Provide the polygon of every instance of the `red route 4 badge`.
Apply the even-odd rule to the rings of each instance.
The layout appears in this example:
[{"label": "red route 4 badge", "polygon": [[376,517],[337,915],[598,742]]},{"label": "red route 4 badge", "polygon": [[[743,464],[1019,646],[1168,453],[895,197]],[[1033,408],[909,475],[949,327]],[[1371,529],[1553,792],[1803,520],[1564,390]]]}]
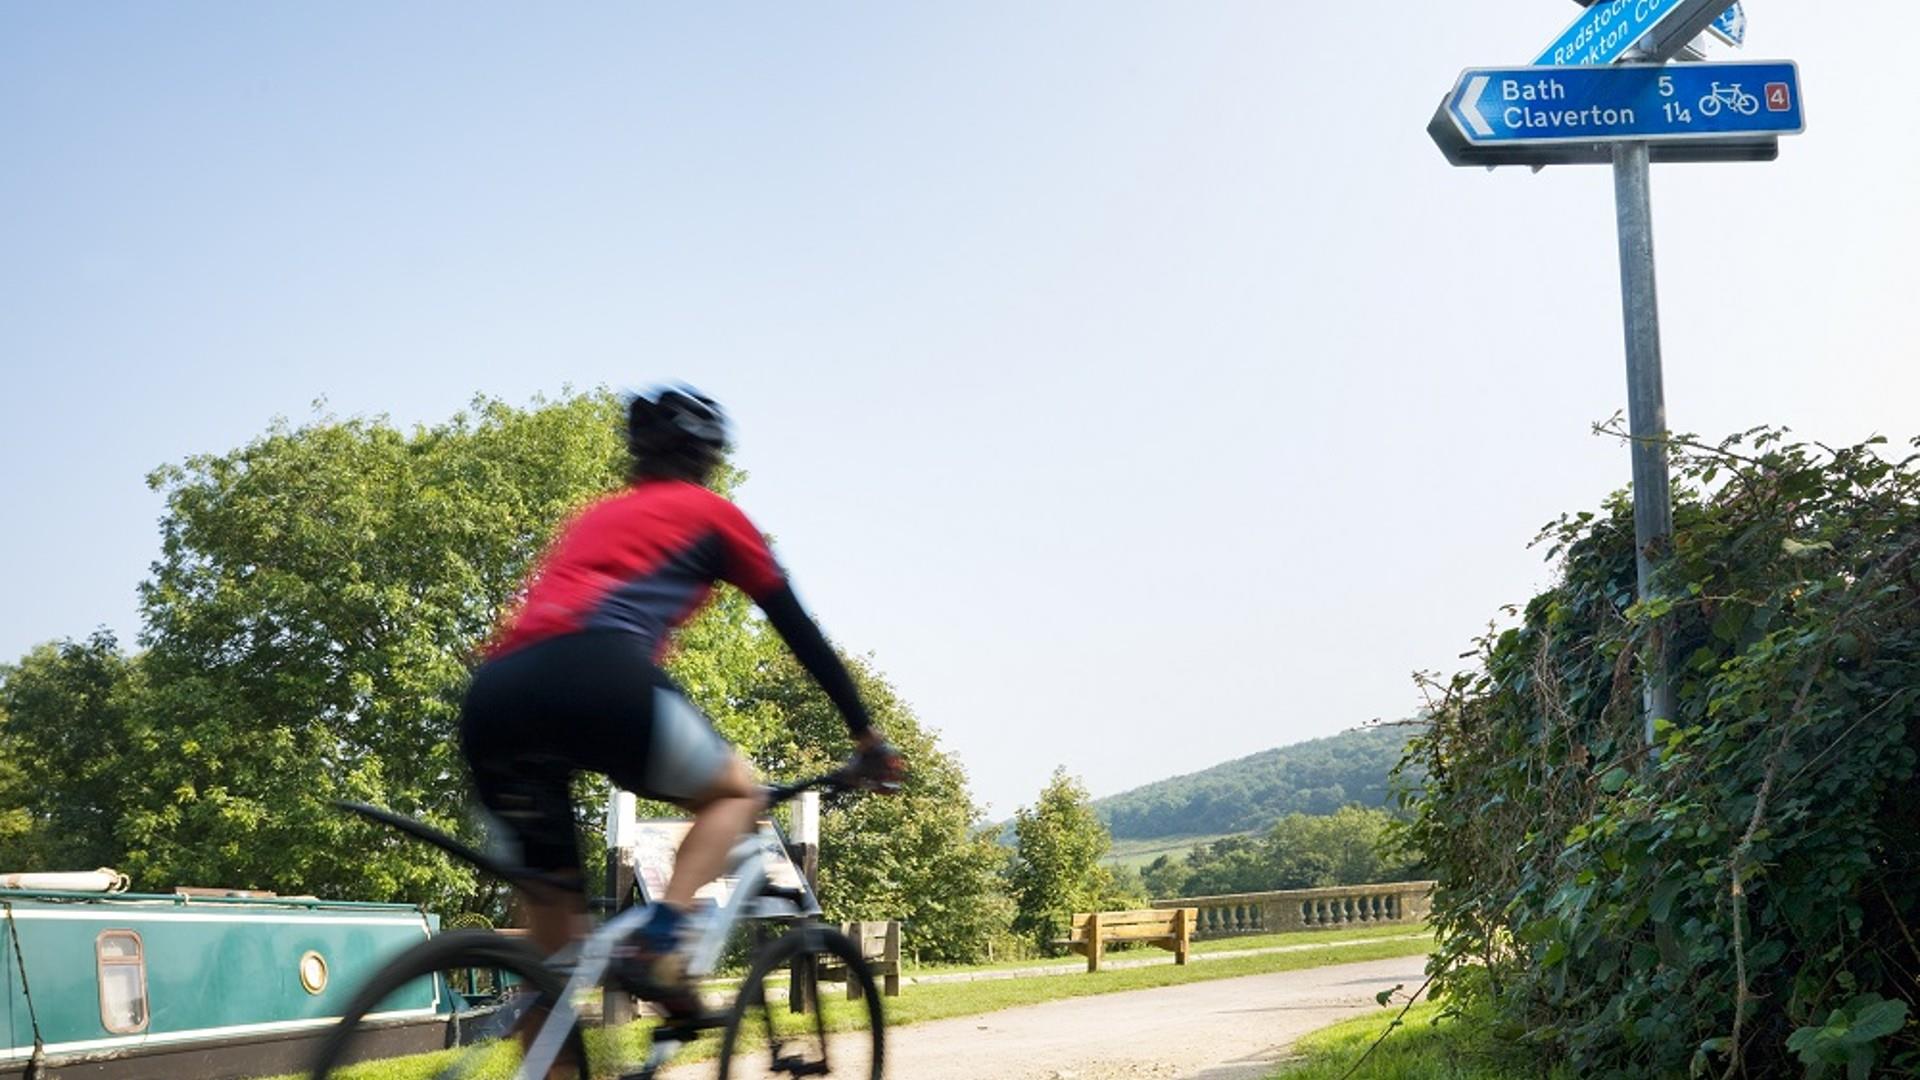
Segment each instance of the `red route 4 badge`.
[{"label": "red route 4 badge", "polygon": [[1788,111],[1792,108],[1791,93],[1789,84],[1782,82],[1774,82],[1765,84],[1764,93],[1767,106],[1770,111],[1781,112]]}]

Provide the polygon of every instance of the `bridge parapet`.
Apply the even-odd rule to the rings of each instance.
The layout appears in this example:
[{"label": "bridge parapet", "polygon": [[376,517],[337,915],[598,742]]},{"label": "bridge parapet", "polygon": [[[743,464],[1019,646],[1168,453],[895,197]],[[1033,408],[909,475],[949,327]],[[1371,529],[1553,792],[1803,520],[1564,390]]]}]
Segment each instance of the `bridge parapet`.
[{"label": "bridge parapet", "polygon": [[1193,935],[1199,939],[1291,931],[1350,928],[1360,926],[1422,923],[1429,915],[1432,880],[1166,899],[1152,902],[1153,908],[1198,908],[1198,920]]}]

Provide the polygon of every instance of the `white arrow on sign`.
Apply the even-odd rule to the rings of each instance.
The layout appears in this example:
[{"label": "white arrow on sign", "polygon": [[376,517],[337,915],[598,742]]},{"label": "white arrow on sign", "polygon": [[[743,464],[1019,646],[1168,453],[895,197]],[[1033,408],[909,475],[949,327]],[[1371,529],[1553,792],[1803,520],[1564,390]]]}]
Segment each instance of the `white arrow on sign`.
[{"label": "white arrow on sign", "polygon": [[1473,129],[1474,133],[1483,137],[1493,135],[1493,130],[1479,110],[1478,105],[1481,95],[1490,81],[1490,76],[1478,75],[1470,80],[1459,106],[1460,114]]}]

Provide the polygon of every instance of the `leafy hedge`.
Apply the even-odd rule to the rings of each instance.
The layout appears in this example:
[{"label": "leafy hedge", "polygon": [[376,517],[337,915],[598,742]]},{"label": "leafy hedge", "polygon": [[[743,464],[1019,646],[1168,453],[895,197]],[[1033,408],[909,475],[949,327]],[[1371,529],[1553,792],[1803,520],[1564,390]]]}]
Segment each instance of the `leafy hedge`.
[{"label": "leafy hedge", "polygon": [[[1920,1071],[1920,1029],[1912,1020],[1920,953],[1920,808],[1913,785],[1920,742],[1920,479],[1919,456],[1889,461],[1881,441],[1839,450],[1788,442],[1783,432],[1759,428],[1712,447],[1675,440],[1676,531],[1651,604],[1636,604],[1632,509],[1624,496],[1550,526],[1541,538],[1564,563],[1559,583],[1524,606],[1518,626],[1479,641],[1476,670],[1430,683],[1433,726],[1410,745],[1406,763],[1427,777],[1410,795],[1411,833],[1439,882],[1440,984],[1462,1000],[1478,997],[1584,1076],[1849,1074]],[[1657,762],[1643,748],[1639,678],[1665,621],[1677,714],[1656,724]]]}]

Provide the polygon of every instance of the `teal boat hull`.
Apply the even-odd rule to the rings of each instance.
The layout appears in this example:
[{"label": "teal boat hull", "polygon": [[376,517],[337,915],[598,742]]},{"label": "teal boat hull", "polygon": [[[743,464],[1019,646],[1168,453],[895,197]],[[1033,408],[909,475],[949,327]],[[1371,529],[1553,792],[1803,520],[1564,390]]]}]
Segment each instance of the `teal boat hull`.
[{"label": "teal boat hull", "polygon": [[[438,920],[411,906],[297,900],[0,892],[0,1080],[28,1077],[34,1065],[65,1080],[172,1077],[218,1080],[297,1072],[360,985],[393,956],[434,934]],[[375,1057],[446,1046],[453,1005],[444,987],[424,980],[381,1005],[385,1026]]]}]

